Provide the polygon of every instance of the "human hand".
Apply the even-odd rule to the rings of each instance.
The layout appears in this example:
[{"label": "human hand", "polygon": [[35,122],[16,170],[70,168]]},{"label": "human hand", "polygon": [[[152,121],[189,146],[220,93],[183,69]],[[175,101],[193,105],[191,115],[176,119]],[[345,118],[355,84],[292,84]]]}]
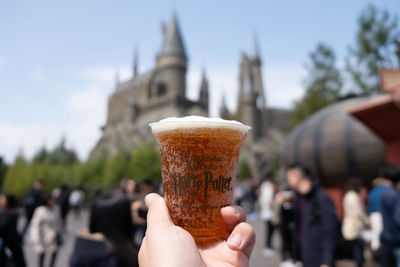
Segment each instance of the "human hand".
[{"label": "human hand", "polygon": [[280,191],[276,194],[275,199],[276,203],[279,205],[280,205],[284,202],[284,198],[283,193],[284,192]]},{"label": "human hand", "polygon": [[170,266],[178,267],[183,266],[199,267],[216,266],[248,266],[251,253],[255,243],[255,233],[253,229],[249,224],[245,223],[245,214],[242,208],[235,206],[229,206],[221,209],[221,215],[228,224],[230,233],[226,240],[215,241],[204,245],[197,245],[191,235],[187,231],[173,223],[169,215],[167,207],[163,198],[153,193],[146,196],[145,200],[146,204],[149,209],[147,219],[147,230],[139,252],[139,265],[143,267]]},{"label": "human hand", "polygon": [[321,265],[319,266],[321,267],[329,267],[329,265],[323,264]]}]

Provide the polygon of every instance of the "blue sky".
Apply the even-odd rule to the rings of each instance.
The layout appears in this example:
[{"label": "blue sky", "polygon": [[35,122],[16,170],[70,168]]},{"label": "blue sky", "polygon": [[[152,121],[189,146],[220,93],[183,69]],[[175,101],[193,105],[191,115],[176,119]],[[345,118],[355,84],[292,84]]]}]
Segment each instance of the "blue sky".
[{"label": "blue sky", "polygon": [[130,77],[134,47],[139,51],[139,71],[146,71],[154,66],[156,55],[162,44],[160,21],[169,22],[172,12],[176,10],[189,59],[189,67],[187,81],[189,98],[197,98],[201,69],[205,67],[210,81],[211,93],[211,116],[217,116],[222,95],[226,95],[230,109],[235,109],[240,52],[253,53],[253,36],[257,35],[263,63],[263,77],[268,106],[290,108],[294,100],[303,94],[302,81],[305,75],[304,66],[310,53],[319,41],[326,42],[336,51],[340,67],[347,54],[348,47],[354,43],[357,26],[356,21],[360,11],[370,3],[374,3],[377,7],[388,9],[392,14],[400,14],[399,0],[375,1],[320,1],[316,0],[302,1],[88,1],[14,1],[0,0],[0,153],[10,163],[21,149],[28,158],[42,145],[51,148],[65,135],[69,145],[77,150],[83,160],[100,136],[99,128],[105,121],[107,99],[114,87],[116,71],[122,80]]}]

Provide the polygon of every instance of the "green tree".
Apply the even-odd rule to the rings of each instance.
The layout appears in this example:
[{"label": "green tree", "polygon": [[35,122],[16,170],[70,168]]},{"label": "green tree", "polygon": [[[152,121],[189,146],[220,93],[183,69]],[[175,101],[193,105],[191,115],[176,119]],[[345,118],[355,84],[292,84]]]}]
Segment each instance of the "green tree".
[{"label": "green tree", "polygon": [[43,163],[49,160],[49,153],[45,147],[44,145],[33,157],[33,160],[31,160],[35,163]]},{"label": "green tree", "polygon": [[107,164],[107,157],[103,155],[94,159],[90,159],[83,163],[77,164],[76,168],[76,172],[73,178],[73,184],[78,185],[84,183],[91,185],[102,184],[105,171]]},{"label": "green tree", "polygon": [[400,63],[400,34],[397,25],[398,18],[392,15],[386,10],[378,10],[374,5],[369,5],[361,14],[358,19],[358,31],[356,37],[356,42],[355,47],[350,47],[347,63],[347,70],[354,84],[356,93],[368,93],[379,92],[379,68],[387,68],[398,67]]},{"label": "green tree", "polygon": [[[68,149],[66,146],[66,139],[62,138],[60,142],[48,155],[48,160],[52,163],[57,164],[72,164],[78,160],[76,153],[73,149]],[[39,151],[39,156],[41,152],[42,151]]]},{"label": "green tree", "polygon": [[247,161],[241,161],[239,165],[238,178],[241,180],[245,180],[253,177],[252,176],[252,175],[250,167]]},{"label": "green tree", "polygon": [[311,114],[316,111],[336,101],[339,97],[343,82],[339,71],[336,65],[336,59],[334,51],[330,47],[323,43],[319,43],[314,51],[310,55],[310,62],[305,66],[308,72],[308,76],[305,81],[305,88],[306,90],[304,96],[299,100],[294,103],[295,105],[293,113],[295,124],[298,124]]},{"label": "green tree", "polygon": [[8,167],[4,160],[3,161],[3,157],[0,156],[0,188],[1,190],[5,177]]},{"label": "green tree", "polygon": [[106,188],[113,187],[111,186],[117,185],[122,178],[132,178],[129,175],[130,158],[129,154],[125,151],[120,151],[114,156],[108,159],[105,168],[103,172],[103,181],[102,185]]},{"label": "green tree", "polygon": [[145,144],[136,148],[132,154],[130,160],[129,177],[138,180],[142,180],[148,178],[150,178],[158,182],[162,181],[161,180],[161,172],[160,157],[159,152],[157,146],[153,143],[148,143],[150,144]]},{"label": "green tree", "polygon": [[19,197],[21,197],[25,194],[28,187],[32,184],[33,180],[33,174],[29,163],[21,153],[16,158],[14,164],[11,165],[6,174],[3,186],[4,192],[9,192],[15,194]]}]

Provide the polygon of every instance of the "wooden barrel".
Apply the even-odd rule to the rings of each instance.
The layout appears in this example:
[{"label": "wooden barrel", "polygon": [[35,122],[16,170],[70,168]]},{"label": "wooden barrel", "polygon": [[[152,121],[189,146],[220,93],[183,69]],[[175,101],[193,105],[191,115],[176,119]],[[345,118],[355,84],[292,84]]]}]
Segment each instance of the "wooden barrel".
[{"label": "wooden barrel", "polygon": [[336,103],[322,109],[313,114],[299,125],[287,136],[282,154],[284,165],[288,166],[293,163],[298,163],[306,165],[311,169],[312,175],[318,178],[323,186],[343,186],[348,177],[354,176],[363,178],[368,182],[377,175],[377,171],[385,162],[385,147],[383,142],[365,126],[347,113],[349,108],[371,99],[371,97],[357,97]]}]

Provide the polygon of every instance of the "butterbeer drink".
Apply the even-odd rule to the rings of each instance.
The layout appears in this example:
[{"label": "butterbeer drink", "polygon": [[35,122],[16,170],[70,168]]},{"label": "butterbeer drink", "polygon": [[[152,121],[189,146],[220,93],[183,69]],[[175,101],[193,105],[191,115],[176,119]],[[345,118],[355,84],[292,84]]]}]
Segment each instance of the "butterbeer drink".
[{"label": "butterbeer drink", "polygon": [[235,121],[231,121],[194,116],[179,118],[168,118],[155,123],[151,123],[150,126],[157,139],[160,149],[162,176],[164,196],[171,218],[175,224],[182,227],[192,235],[197,243],[202,243],[223,238],[227,233],[227,225],[219,212],[222,207],[232,204],[233,187],[235,183],[240,149],[243,141],[250,127]]}]

